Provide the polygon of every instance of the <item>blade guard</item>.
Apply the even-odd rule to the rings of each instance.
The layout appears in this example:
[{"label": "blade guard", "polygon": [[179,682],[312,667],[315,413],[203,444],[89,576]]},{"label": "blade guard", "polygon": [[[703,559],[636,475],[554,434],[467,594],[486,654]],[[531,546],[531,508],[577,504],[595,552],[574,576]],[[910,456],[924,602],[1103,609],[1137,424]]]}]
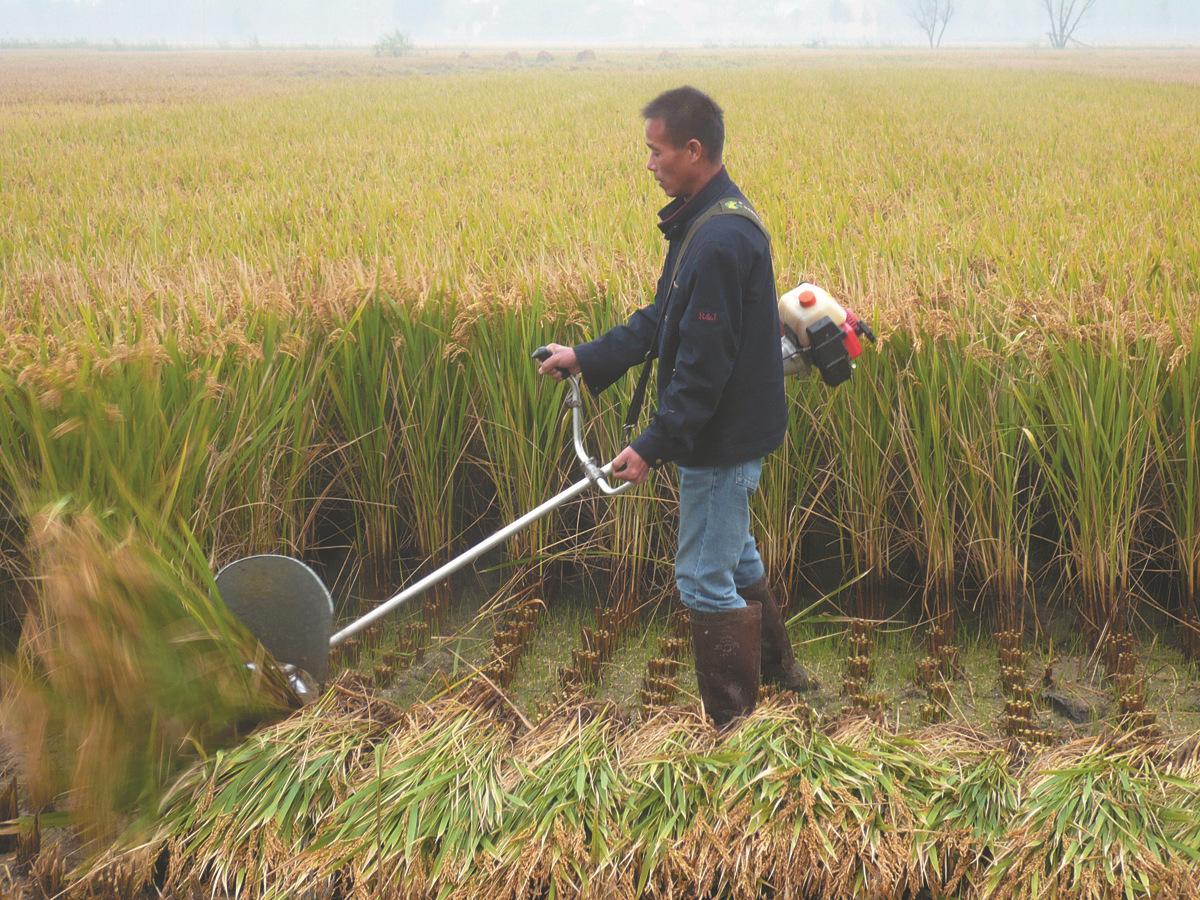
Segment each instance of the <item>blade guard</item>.
[{"label": "blade guard", "polygon": [[308,672],[317,681],[323,680],[328,670],[329,644],[333,621],[333,605],[330,593],[318,575],[303,562],[283,555],[264,554],[240,559],[222,568],[215,578],[218,594],[228,607],[279,663],[293,665]]}]

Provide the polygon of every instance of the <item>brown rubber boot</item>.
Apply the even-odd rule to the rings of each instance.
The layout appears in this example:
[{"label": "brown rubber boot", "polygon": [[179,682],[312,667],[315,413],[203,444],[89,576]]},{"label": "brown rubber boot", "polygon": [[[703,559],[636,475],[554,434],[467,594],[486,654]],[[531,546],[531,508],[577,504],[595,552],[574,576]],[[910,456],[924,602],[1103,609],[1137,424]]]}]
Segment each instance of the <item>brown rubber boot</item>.
[{"label": "brown rubber boot", "polygon": [[719,728],[725,728],[737,717],[749,714],[755,708],[759,689],[761,636],[761,607],[756,603],[749,603],[744,607],[726,612],[710,613],[692,611],[690,615],[697,681],[705,710]]},{"label": "brown rubber boot", "polygon": [[781,689],[796,692],[815,690],[819,685],[796,660],[789,636],[780,610],[767,577],[765,576],[753,584],[739,591],[739,595],[749,604],[756,603],[761,605],[762,636],[761,641],[761,669],[763,681],[777,685]]}]

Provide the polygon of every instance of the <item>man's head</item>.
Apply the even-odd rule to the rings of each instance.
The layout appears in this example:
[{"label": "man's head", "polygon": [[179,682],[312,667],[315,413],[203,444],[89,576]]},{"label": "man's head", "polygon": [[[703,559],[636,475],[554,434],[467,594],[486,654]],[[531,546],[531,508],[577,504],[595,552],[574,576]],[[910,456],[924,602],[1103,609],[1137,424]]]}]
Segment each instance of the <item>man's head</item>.
[{"label": "man's head", "polygon": [[695,88],[685,86],[662,93],[643,108],[642,114],[646,121],[646,142],[651,151],[647,166],[668,196],[689,199],[720,170],[724,139],[723,112],[713,100]]}]

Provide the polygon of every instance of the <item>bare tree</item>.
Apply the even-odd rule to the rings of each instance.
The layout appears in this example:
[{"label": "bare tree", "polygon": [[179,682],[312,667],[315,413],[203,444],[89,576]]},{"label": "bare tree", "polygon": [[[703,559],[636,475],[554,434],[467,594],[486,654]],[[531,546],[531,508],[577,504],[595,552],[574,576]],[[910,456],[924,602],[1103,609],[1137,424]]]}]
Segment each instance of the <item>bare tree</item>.
[{"label": "bare tree", "polygon": [[1052,44],[1055,48],[1061,49],[1074,39],[1073,34],[1083,16],[1094,4],[1097,0],[1040,0],[1041,4],[1046,10],[1050,19],[1050,29],[1048,35]]},{"label": "bare tree", "polygon": [[931,49],[939,47],[943,35],[948,22],[955,12],[954,0],[910,0],[910,13],[920,27],[927,35]]}]

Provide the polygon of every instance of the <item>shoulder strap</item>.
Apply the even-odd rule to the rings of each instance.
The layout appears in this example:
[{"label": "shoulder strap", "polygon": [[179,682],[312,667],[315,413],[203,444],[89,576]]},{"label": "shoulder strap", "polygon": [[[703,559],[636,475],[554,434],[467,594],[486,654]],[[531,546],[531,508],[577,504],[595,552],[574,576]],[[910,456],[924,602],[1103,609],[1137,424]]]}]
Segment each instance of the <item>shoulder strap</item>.
[{"label": "shoulder strap", "polygon": [[768,231],[753,209],[748,203],[735,199],[724,199],[716,202],[701,214],[692,224],[686,233],[674,266],[672,272],[670,291],[674,289],[676,276],[689,244],[702,225],[717,215],[738,215],[751,221],[762,233],[769,243],[771,239]]},{"label": "shoulder strap", "polygon": [[675,279],[689,244],[702,225],[717,215],[738,215],[751,221],[770,243],[770,234],[751,206],[746,202],[736,199],[722,199],[711,205],[690,225],[683,239],[672,270],[667,296],[653,336],[644,358],[639,378],[626,415],[623,427],[624,441],[628,443],[644,403],[651,363],[657,355],[659,333],[668,311],[670,301],[676,286]]}]

